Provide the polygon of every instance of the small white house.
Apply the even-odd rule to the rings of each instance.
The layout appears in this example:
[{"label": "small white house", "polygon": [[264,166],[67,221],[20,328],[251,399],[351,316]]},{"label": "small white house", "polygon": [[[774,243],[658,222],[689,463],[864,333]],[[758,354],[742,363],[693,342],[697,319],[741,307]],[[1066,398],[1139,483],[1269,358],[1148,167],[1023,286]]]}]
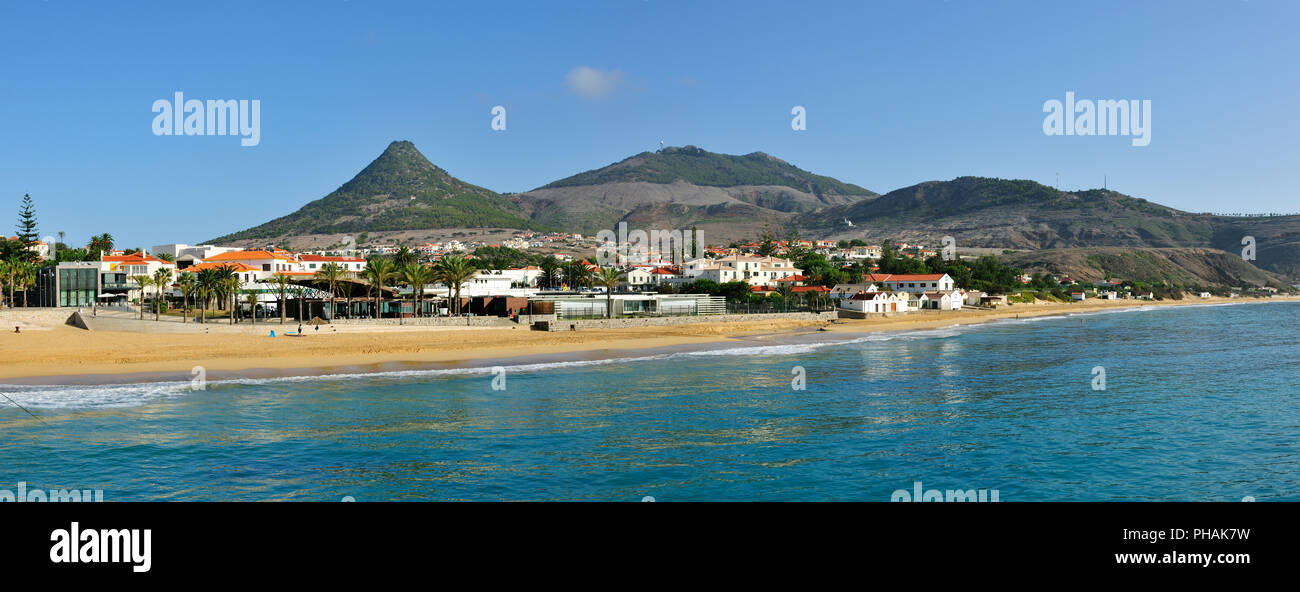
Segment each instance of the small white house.
[{"label": "small white house", "polygon": [[857,284],[837,284],[830,290],[829,297],[834,301],[845,300],[856,294],[865,292],[868,293],[878,292],[879,290],[875,284],[869,283],[859,283]]},{"label": "small white house", "polygon": [[961,310],[963,302],[962,294],[958,291],[934,291],[923,294],[927,299],[925,308],[935,310]]},{"label": "small white house", "polygon": [[868,313],[874,313],[881,314],[886,313],[907,312],[907,301],[890,292],[864,292],[855,294],[848,298],[839,301],[839,306],[845,309]]}]

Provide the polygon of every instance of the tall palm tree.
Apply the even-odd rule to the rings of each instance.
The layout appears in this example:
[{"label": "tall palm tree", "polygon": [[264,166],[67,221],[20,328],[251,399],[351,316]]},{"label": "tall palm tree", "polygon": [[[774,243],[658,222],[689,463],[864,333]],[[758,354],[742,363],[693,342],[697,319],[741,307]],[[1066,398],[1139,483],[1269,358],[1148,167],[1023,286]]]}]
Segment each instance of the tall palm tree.
[{"label": "tall palm tree", "polygon": [[250,307],[252,324],[256,325],[256,309],[258,302],[258,295],[256,290],[250,289],[244,292],[245,301]]},{"label": "tall palm tree", "polygon": [[351,305],[352,299],[356,286],[356,284],[351,281],[346,281],[339,285],[345,299],[345,318],[351,318]]},{"label": "tall palm tree", "polygon": [[396,267],[399,269],[409,264],[416,263],[418,262],[418,256],[408,247],[402,244],[392,258]]},{"label": "tall palm tree", "polygon": [[35,284],[37,273],[37,267],[29,261],[21,261],[18,267],[17,273],[14,275],[15,281],[23,293],[23,307],[28,308],[28,289]]},{"label": "tall palm tree", "polygon": [[156,289],[157,298],[153,305],[155,313],[155,322],[159,321],[160,312],[158,307],[164,298],[164,291],[168,288],[171,283],[172,277],[172,271],[164,266],[155,271],[152,279]]},{"label": "tall palm tree", "polygon": [[153,284],[153,279],[151,276],[143,275],[130,276],[130,280],[135,283],[140,292],[139,302],[140,312],[139,320],[143,320],[143,309],[146,289]]},{"label": "tall palm tree", "polygon": [[595,275],[594,280],[596,284],[605,288],[607,296],[607,318],[613,319],[612,291],[624,278],[625,274],[616,268],[607,267],[605,268],[600,268]]},{"label": "tall palm tree", "polygon": [[276,273],[270,279],[270,283],[276,287],[279,295],[279,301],[278,306],[280,314],[280,323],[282,326],[285,322],[286,292],[292,280],[291,276],[281,273]]},{"label": "tall palm tree", "polygon": [[591,270],[586,263],[579,261],[571,261],[563,266],[565,281],[569,286],[570,289],[579,289],[589,284],[591,279]]},{"label": "tall palm tree", "polygon": [[552,255],[542,260],[539,265],[542,272],[538,279],[539,286],[548,289],[553,289],[559,282],[561,270],[561,263]]},{"label": "tall palm tree", "polygon": [[290,293],[294,295],[298,302],[297,310],[298,314],[298,321],[300,324],[303,320],[304,304],[304,300],[306,292],[306,287],[296,285],[290,289]]},{"label": "tall palm tree", "polygon": [[417,262],[411,262],[399,268],[398,273],[403,282],[412,287],[415,312],[417,319],[420,315],[422,298],[425,285],[430,283],[434,271],[422,264]]},{"label": "tall palm tree", "polygon": [[218,290],[222,297],[223,305],[228,305],[230,316],[229,324],[234,324],[236,315],[235,304],[238,292],[243,283],[239,277],[238,271],[233,265],[225,264],[214,269]]},{"label": "tall palm tree", "polygon": [[182,305],[183,317],[183,323],[188,323],[188,310],[190,298],[196,292],[198,285],[197,277],[192,272],[182,272],[177,277],[176,284],[182,293],[183,307]]},{"label": "tall palm tree", "polygon": [[9,307],[14,309],[15,299],[14,291],[18,280],[18,276],[22,274],[22,269],[24,262],[18,255],[14,254],[3,262],[3,274],[6,282],[9,288]]},{"label": "tall palm tree", "polygon": [[449,292],[454,290],[454,305],[455,309],[454,313],[449,309],[450,314],[461,314],[461,290],[464,283],[475,276],[478,271],[473,262],[457,255],[443,257],[438,264],[438,276],[449,288]]},{"label": "tall palm tree", "polygon": [[[0,278],[3,278],[4,285],[8,285],[10,282],[11,274],[13,273],[11,263],[7,260],[0,260]],[[0,286],[0,307],[2,307],[4,302],[3,294],[2,290],[3,286]]]},{"label": "tall palm tree", "polygon": [[361,272],[361,276],[369,283],[375,292],[375,308],[373,312],[374,318],[379,318],[380,312],[380,305],[384,284],[396,276],[395,266],[389,259],[382,257],[373,257],[367,261],[366,269]]},{"label": "tall palm tree", "polygon": [[114,240],[110,233],[104,233],[100,235],[92,236],[90,241],[87,247],[88,251],[96,251],[102,256],[103,254],[113,250],[114,244]]},{"label": "tall palm tree", "polygon": [[329,262],[322,265],[315,275],[315,279],[328,285],[330,305],[329,306],[329,315],[332,320],[334,314],[334,300],[337,286],[340,280],[344,278],[347,273],[345,268],[341,265],[333,262]]},{"label": "tall palm tree", "polygon": [[200,315],[202,322],[206,323],[208,308],[212,301],[212,299],[220,293],[222,282],[222,272],[215,268],[208,268],[200,271],[197,277],[197,291],[201,302]]}]

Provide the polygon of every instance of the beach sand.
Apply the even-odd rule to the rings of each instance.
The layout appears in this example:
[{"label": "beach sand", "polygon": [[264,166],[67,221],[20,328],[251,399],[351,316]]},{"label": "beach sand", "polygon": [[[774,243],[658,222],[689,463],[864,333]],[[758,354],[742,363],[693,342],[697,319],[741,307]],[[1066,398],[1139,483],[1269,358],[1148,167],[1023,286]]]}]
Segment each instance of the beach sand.
[{"label": "beach sand", "polygon": [[[877,319],[824,321],[778,319],[744,322],[707,320],[678,326],[594,329],[571,332],[539,332],[516,326],[485,328],[342,325],[322,328],[317,335],[309,326],[303,338],[282,335],[297,328],[296,322],[228,325],[216,321],[205,326],[168,321],[137,320],[128,313],[102,313],[93,326],[114,328],[86,331],[61,324],[71,310],[0,311],[0,326],[22,325],[22,333],[0,332],[0,379],[66,377],[137,374],[188,380],[193,367],[202,366],[207,372],[265,370],[283,374],[314,374],[338,371],[380,371],[413,364],[455,364],[547,354],[604,353],[770,339],[822,330],[835,334],[935,328],[957,324],[967,325],[1005,318],[1022,318],[1138,307],[1265,302],[1300,299],[1279,297],[1270,299],[1186,299],[1182,301],[1142,302],[1129,300],[1018,304],[996,310],[928,311]],[[275,330],[282,336],[270,339],[270,330]]]}]

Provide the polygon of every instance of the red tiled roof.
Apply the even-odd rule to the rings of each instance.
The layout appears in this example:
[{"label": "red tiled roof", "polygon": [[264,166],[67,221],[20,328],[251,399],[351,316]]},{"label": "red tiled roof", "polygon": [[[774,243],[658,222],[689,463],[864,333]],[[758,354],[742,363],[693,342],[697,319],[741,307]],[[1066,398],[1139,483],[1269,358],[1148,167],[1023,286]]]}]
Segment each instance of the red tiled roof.
[{"label": "red tiled roof", "polygon": [[162,260],[147,254],[139,253],[128,255],[114,256],[110,255],[102,257],[102,261],[106,262],[123,263],[138,263],[159,262],[165,265],[174,265],[174,263]]},{"label": "red tiled roof", "polygon": [[237,272],[245,272],[260,271],[260,269],[238,262],[234,262],[212,261],[210,260],[203,263],[195,265],[185,269],[184,271],[200,271],[225,267],[231,267]]},{"label": "red tiled roof", "polygon": [[865,274],[864,279],[873,282],[897,282],[901,281],[905,282],[926,281],[938,281],[946,274]]},{"label": "red tiled roof", "polygon": [[205,261],[237,261],[260,260],[271,259],[292,260],[282,255],[258,249],[248,249],[248,250],[228,252],[205,258]]}]

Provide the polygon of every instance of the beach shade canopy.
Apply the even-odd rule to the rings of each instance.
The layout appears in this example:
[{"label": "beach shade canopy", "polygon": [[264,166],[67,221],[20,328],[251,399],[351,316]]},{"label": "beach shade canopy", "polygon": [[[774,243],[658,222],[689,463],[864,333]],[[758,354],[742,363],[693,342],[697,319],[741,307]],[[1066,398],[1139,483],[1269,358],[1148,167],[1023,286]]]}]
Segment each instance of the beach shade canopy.
[{"label": "beach shade canopy", "polygon": [[311,319],[307,324],[314,326],[327,325],[330,323],[320,317],[316,316]]}]

